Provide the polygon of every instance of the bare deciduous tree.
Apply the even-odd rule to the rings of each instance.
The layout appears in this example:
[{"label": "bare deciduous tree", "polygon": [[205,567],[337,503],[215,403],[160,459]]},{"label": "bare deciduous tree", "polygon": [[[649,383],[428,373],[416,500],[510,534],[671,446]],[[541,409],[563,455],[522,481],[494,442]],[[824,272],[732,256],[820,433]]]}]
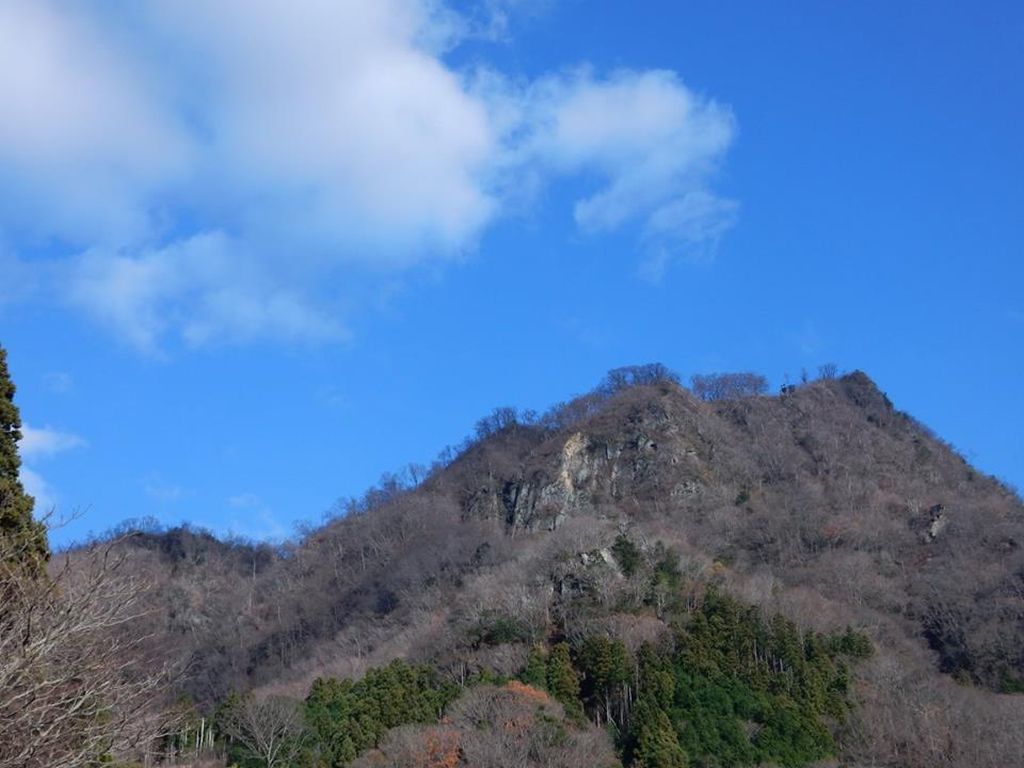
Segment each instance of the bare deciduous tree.
[{"label": "bare deciduous tree", "polygon": [[818,378],[824,380],[832,380],[837,378],[838,374],[838,368],[837,364],[829,362],[818,366]]},{"label": "bare deciduous tree", "polygon": [[679,378],[677,374],[659,362],[650,364],[622,367],[610,370],[598,388],[599,391],[610,395],[631,387],[661,384],[679,384]]},{"label": "bare deciduous tree", "polygon": [[250,695],[233,702],[226,710],[219,726],[223,733],[242,746],[269,768],[290,764],[301,748],[305,730],[303,714],[298,702],[288,698],[278,696],[260,699]]},{"label": "bare deciduous tree", "polygon": [[695,395],[702,400],[709,401],[736,399],[766,394],[768,387],[767,379],[762,375],[748,372],[738,373],[716,373],[704,375],[698,374],[691,377],[691,389]]},{"label": "bare deciduous tree", "polygon": [[75,768],[93,764],[104,756],[120,756],[140,750],[164,732],[168,724],[158,705],[158,688],[167,676],[156,661],[140,659],[145,640],[127,630],[139,616],[140,584],[119,569],[123,561],[112,555],[112,544],[78,553],[75,558],[63,558],[63,564],[48,577],[26,571],[12,541],[0,537],[0,768]]}]

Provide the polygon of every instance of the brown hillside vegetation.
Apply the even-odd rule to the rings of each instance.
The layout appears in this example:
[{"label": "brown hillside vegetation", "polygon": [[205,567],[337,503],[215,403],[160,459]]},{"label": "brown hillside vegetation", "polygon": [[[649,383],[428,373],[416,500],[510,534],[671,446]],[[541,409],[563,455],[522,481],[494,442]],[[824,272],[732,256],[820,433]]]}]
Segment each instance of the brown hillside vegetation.
[{"label": "brown hillside vegetation", "polygon": [[405,727],[393,729],[379,748],[369,752],[353,764],[353,768],[456,768],[467,765],[483,768],[505,768],[509,766],[592,766],[596,768],[609,768],[620,765],[605,735],[599,731],[574,729],[566,723],[562,707],[543,692],[514,681],[502,687],[478,686],[459,699],[441,725],[430,727]]},{"label": "brown hillside vegetation", "polygon": [[[332,520],[283,546],[219,540],[203,531],[132,525],[123,550],[133,578],[150,585],[143,599],[150,606],[147,651],[189,666],[178,687],[203,707],[244,688],[303,697],[315,676],[355,677],[396,657],[432,662],[456,683],[482,670],[511,677],[524,667],[530,647],[554,639],[571,642],[596,632],[622,641],[632,653],[667,633],[659,596],[631,563],[670,563],[686,599],[696,601],[712,586],[815,630],[838,631],[850,625],[868,632],[879,651],[856,671],[857,713],[839,730],[841,753],[851,764],[978,767],[1020,764],[1024,745],[1024,630],[1024,507],[1015,492],[973,468],[919,422],[898,411],[863,372],[812,382],[769,397],[756,380],[714,389],[705,378],[697,396],[657,365],[613,372],[600,388],[538,417],[501,408],[480,424],[477,437],[429,470],[412,469],[407,483],[390,476],[362,499],[341,505]],[[473,734],[454,723],[395,733],[359,765],[398,765],[404,749],[434,755],[442,766],[448,745]],[[522,709],[526,718],[538,704],[521,690],[479,688],[456,710],[461,718],[484,706]]]}]

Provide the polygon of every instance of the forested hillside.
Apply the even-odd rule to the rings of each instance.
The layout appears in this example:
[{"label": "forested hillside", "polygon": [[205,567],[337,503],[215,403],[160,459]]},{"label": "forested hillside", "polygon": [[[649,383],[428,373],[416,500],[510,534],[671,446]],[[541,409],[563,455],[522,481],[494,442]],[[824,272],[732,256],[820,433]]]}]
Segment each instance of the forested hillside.
[{"label": "forested hillside", "polygon": [[[244,765],[359,766],[672,766],[809,765],[835,758],[848,765],[993,767],[1018,764],[1024,749],[1024,507],[1014,491],[976,470],[919,422],[898,411],[864,373],[824,377],[769,396],[762,378],[752,374],[696,376],[687,389],[663,366],[614,370],[596,390],[537,415],[503,407],[479,422],[477,434],[427,468],[413,467],[338,507],[324,524],[281,546],[218,539],[202,530],[130,522],[109,538],[55,557],[55,567],[103,549],[122,559],[118,578],[131,578],[143,609],[112,631],[145,638],[137,652],[173,671],[164,689],[179,716],[172,735],[150,749],[171,759],[233,759]],[[257,736],[275,724],[277,755]]]}]

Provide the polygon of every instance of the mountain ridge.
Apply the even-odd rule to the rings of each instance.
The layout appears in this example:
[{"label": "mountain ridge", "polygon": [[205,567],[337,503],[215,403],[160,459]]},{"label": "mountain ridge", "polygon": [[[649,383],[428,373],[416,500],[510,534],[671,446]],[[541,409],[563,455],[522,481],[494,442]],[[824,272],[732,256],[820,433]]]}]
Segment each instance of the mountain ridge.
[{"label": "mountain ridge", "polygon": [[[515,675],[535,642],[568,641],[598,632],[636,647],[667,632],[658,594],[629,574],[614,552],[628,543],[651,568],[668,561],[693,599],[713,586],[817,631],[830,632],[852,625],[867,631],[881,651],[861,682],[869,716],[894,718],[896,687],[941,700],[949,712],[971,705],[1000,721],[1020,716],[1020,699],[984,692],[1017,690],[1024,678],[1024,505],[1009,488],[979,472],[911,416],[899,412],[869,377],[861,372],[787,388],[783,394],[701,399],[659,365],[615,371],[598,389],[538,416],[501,408],[480,422],[476,437],[409,487],[390,477],[322,526],[281,547],[224,541],[190,529],[135,532],[117,545],[153,586],[147,597],[157,619],[146,628],[164,651],[189,662],[191,673],[181,687],[200,703],[221,700],[232,688],[301,695],[317,676],[355,677],[394,658],[429,661],[454,679],[484,670]],[[923,740],[935,725],[900,711],[901,727]],[[877,752],[892,748],[896,733],[864,737]]]}]

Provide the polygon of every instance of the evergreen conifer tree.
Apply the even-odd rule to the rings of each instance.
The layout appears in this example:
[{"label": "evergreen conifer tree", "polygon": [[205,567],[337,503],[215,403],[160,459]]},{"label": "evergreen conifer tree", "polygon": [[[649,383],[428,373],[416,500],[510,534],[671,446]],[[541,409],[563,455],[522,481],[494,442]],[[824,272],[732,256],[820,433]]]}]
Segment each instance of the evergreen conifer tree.
[{"label": "evergreen conifer tree", "polygon": [[676,733],[668,716],[661,708],[648,699],[642,699],[637,705],[633,720],[634,743],[632,753],[632,765],[636,768],[686,768],[687,763],[686,754],[679,743]]},{"label": "evergreen conifer tree", "polygon": [[564,643],[558,643],[553,647],[548,661],[547,672],[547,687],[552,696],[564,706],[567,713],[577,716],[581,714],[582,708],[579,700],[580,688],[578,676],[572,665],[568,645]]},{"label": "evergreen conifer tree", "polygon": [[14,402],[15,387],[10,377],[7,365],[6,350],[0,345],[0,552],[5,560],[13,560],[38,570],[49,556],[44,527],[33,519],[32,514],[35,499],[26,493],[19,479],[20,459],[18,452],[18,441],[22,438],[20,414]]},{"label": "evergreen conifer tree", "polygon": [[522,682],[532,686],[541,690],[547,690],[547,657],[542,646],[533,646],[529,654],[524,672],[521,676]]}]

